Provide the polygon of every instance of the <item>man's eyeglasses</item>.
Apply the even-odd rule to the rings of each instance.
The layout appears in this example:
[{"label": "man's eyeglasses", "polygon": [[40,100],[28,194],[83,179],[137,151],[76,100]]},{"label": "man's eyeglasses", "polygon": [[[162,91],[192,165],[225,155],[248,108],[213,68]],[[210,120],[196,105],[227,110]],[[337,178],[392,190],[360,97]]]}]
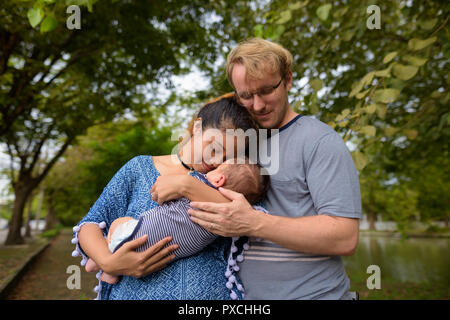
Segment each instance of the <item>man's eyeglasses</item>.
[{"label": "man's eyeglasses", "polygon": [[252,102],[253,100],[254,95],[258,95],[260,97],[266,96],[274,92],[280,85],[283,79],[282,77],[276,86],[269,86],[260,88],[254,92],[246,92],[238,93],[236,90],[235,93],[236,95],[243,104],[247,104]]}]

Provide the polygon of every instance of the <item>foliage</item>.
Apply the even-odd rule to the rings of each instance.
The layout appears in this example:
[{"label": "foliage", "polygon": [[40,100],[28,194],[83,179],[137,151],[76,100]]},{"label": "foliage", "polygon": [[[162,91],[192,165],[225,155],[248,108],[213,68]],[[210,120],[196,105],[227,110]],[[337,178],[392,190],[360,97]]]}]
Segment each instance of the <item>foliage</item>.
[{"label": "foliage", "polygon": [[170,154],[176,142],[171,140],[171,127],[156,128],[144,121],[121,121],[98,126],[92,127],[87,134],[78,138],[76,145],[70,148],[64,158],[57,164],[44,182],[45,187],[47,191],[46,196],[52,198],[55,204],[56,217],[65,225],[72,225],[84,216],[100,195],[103,189],[116,172],[128,161],[135,156],[142,155],[153,155]]},{"label": "foliage", "polygon": [[[203,65],[214,60],[217,49],[208,24],[209,16],[216,11],[215,4],[206,4],[201,0],[182,0],[163,4],[155,2],[150,4],[144,1],[61,1],[43,0],[25,1],[13,0],[1,5],[0,14],[0,139],[10,156],[9,177],[15,192],[15,201],[11,228],[7,243],[21,242],[20,236],[21,216],[26,199],[45,177],[53,166],[78,135],[83,134],[91,126],[112,121],[126,113],[137,116],[148,115],[154,111],[153,105],[165,105],[159,101],[152,83],[164,83],[170,89],[170,76],[188,71],[190,62],[202,60]],[[81,4],[81,29],[69,30],[65,24],[67,4]]]},{"label": "foliage", "polygon": [[[406,228],[410,220],[417,218],[419,212],[422,219],[449,219],[448,206],[448,195],[444,194],[449,181],[447,156],[449,148],[450,122],[448,104],[450,100],[448,66],[450,51],[448,27],[450,5],[442,2],[398,1],[354,1],[350,0],[337,2],[307,0],[302,2],[272,1],[263,8],[258,17],[260,23],[253,27],[253,35],[278,41],[294,54],[294,79],[302,79],[293,85],[294,106],[299,112],[313,114],[337,130],[353,147],[352,155],[360,175],[364,208],[372,209],[398,222],[401,228]],[[381,16],[381,29],[369,29],[365,23],[370,16],[366,10],[372,4],[379,5]]]},{"label": "foliage", "polygon": [[[294,2],[286,0],[262,1],[223,1],[181,0],[168,2],[72,0],[17,0],[6,2],[0,10],[0,140],[7,145],[12,164],[10,178],[13,183],[25,173],[36,178],[35,185],[47,174],[51,167],[70,145],[91,126],[116,120],[126,113],[139,117],[161,118],[167,105],[178,104],[178,108],[196,104],[233,89],[227,83],[223,66],[227,53],[242,39],[254,36],[267,38],[280,43],[294,54],[294,82],[291,94],[293,108],[300,113],[314,115],[336,129],[352,147],[352,155],[360,174],[364,206],[376,208],[377,212],[396,219],[404,225],[419,214],[422,220],[448,219],[448,198],[443,191],[448,185],[448,157],[450,128],[448,63],[450,55],[448,26],[450,4],[437,1],[367,1],[345,0],[339,2],[306,0]],[[166,102],[158,98],[158,84],[163,83],[171,90],[170,75],[186,73],[195,64],[211,82],[211,88],[188,96],[171,95]],[[81,30],[69,30],[65,27],[66,9],[69,4],[81,5]],[[369,29],[367,8],[374,4],[380,7],[381,29]],[[117,148],[117,140],[113,145],[105,144],[118,159],[130,159]],[[94,143],[87,158],[98,152],[107,156],[109,151]],[[45,162],[42,152],[44,144],[55,151]],[[91,197],[102,184],[93,181]],[[96,168],[109,164],[101,160]],[[120,139],[132,139],[133,133]]]}]

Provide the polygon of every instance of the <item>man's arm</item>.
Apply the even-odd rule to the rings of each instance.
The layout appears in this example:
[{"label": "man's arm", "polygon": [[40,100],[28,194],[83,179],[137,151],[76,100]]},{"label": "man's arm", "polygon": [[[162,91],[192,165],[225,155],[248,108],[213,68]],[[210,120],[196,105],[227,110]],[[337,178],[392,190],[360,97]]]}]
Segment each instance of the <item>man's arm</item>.
[{"label": "man's arm", "polygon": [[232,202],[230,203],[191,202],[191,207],[197,210],[190,209],[191,220],[199,224],[206,229],[216,234],[228,237],[239,236],[248,236],[270,240],[284,247],[301,252],[328,255],[351,255],[355,251],[358,240],[358,219],[321,215],[294,218],[271,215],[253,209],[242,194],[222,188],[218,190]]},{"label": "man's arm", "polygon": [[294,218],[262,214],[256,219],[254,229],[250,233],[252,236],[269,240],[279,244],[284,247],[297,251],[307,253],[329,255],[340,255],[345,256],[352,255],[356,249],[358,241],[359,227],[358,219],[321,215]]}]

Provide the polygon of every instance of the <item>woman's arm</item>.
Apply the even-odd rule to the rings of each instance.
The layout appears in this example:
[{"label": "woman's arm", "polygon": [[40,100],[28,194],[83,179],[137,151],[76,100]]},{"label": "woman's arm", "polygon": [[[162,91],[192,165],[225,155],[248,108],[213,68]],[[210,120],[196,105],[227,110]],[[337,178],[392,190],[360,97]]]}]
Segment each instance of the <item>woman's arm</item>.
[{"label": "woman's arm", "polygon": [[163,250],[160,249],[171,240],[163,239],[160,244],[156,244],[143,252],[136,253],[134,249],[145,243],[146,239],[138,239],[129,243],[118,250],[112,255],[108,249],[104,234],[115,219],[126,215],[128,204],[136,182],[136,174],[134,168],[139,165],[140,157],[135,157],[125,164],[114,176],[105,188],[100,196],[83,219],[78,224],[74,229],[75,234],[74,241],[76,248],[74,255],[82,254],[84,263],[88,257],[93,259],[104,271],[115,275],[120,274],[137,276],[139,274],[143,274],[154,271],[165,262],[171,261],[168,259],[162,259],[174,249],[173,245]]},{"label": "woman's arm", "polygon": [[182,197],[185,197],[192,201],[200,201],[222,203],[231,202],[217,190],[209,186],[195,178],[187,174],[183,175],[169,175],[159,176],[151,189],[152,199],[161,205],[164,202]]}]

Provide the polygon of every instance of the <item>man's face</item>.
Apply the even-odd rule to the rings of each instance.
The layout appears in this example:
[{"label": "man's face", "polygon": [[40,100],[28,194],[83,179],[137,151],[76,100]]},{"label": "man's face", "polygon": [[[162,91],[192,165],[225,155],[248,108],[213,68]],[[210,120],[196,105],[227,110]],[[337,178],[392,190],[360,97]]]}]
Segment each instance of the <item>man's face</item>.
[{"label": "man's face", "polygon": [[246,76],[246,71],[244,66],[240,64],[234,64],[232,74],[232,80],[238,96],[244,96],[249,93],[264,92],[266,88],[273,88],[282,80],[279,86],[269,94],[265,95],[260,95],[254,94],[251,99],[240,99],[241,103],[245,106],[262,128],[278,128],[282,126],[289,108],[288,97],[288,92],[292,85],[292,74],[290,73],[283,80],[278,71],[272,74],[268,73],[261,79],[248,79]]}]

